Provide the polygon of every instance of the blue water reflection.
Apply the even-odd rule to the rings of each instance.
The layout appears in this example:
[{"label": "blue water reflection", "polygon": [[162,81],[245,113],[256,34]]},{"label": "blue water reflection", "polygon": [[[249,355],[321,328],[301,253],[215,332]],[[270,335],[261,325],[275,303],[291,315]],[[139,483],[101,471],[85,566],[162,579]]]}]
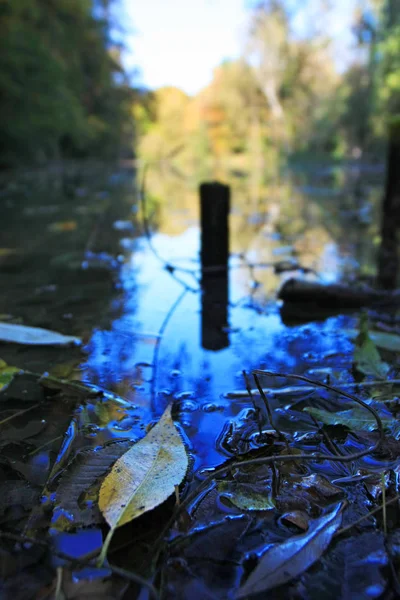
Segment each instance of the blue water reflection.
[{"label": "blue water reflection", "polygon": [[[223,326],[229,343],[218,351],[202,348],[201,293],[199,262],[199,229],[192,226],[177,237],[160,233],[153,236],[150,246],[146,238],[137,238],[135,250],[127,258],[121,274],[122,298],[120,311],[109,330],[96,330],[89,344],[89,354],[86,367],[88,378],[148,411],[149,417],[159,415],[171,399],[190,397],[193,403],[191,411],[183,411],[181,422],[191,439],[195,438],[199,463],[219,461],[221,457],[210,440],[217,437],[228,418],[237,414],[249,399],[234,400],[227,398],[227,392],[244,388],[243,371],[251,372],[254,368],[303,373],[309,368],[323,364],[340,368],[352,346],[341,331],[346,322],[344,317],[330,318],[323,322],[291,328],[283,324],[274,297],[266,293],[264,282],[276,277],[271,268],[259,269],[260,289],[252,288],[248,267],[238,255],[231,257],[229,276],[229,299],[228,322]],[[332,261],[330,276],[335,277]]]}]

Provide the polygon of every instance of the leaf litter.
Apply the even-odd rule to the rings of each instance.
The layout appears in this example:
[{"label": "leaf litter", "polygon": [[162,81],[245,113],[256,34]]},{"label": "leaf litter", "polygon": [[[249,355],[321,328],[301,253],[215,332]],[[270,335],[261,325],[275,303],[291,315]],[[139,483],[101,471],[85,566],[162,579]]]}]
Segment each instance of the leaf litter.
[{"label": "leaf litter", "polygon": [[[20,542],[31,540],[33,544],[48,543],[37,538],[46,520],[46,512],[52,514],[51,532],[70,530],[89,531],[96,525],[102,525],[107,534],[99,556],[78,555],[73,561],[81,569],[101,573],[95,566],[104,562],[130,584],[147,586],[154,573],[161,573],[160,595],[170,586],[174,591],[200,589],[203,597],[225,597],[227,593],[242,598],[269,591],[280,586],[300,586],[300,574],[313,585],[312,572],[320,576],[319,561],[329,565],[337,547],[332,538],[339,533],[343,515],[350,513],[342,498],[346,498],[346,487],[331,484],[331,480],[340,480],[334,467],[358,464],[365,456],[369,461],[376,449],[385,447],[385,430],[392,440],[397,435],[396,416],[371,402],[365,390],[361,400],[342,389],[327,385],[319,406],[314,406],[314,396],[294,394],[292,412],[306,412],[316,419],[312,437],[297,442],[281,427],[287,448],[276,434],[263,437],[270,413],[248,412],[244,428],[235,430],[242,439],[242,451],[235,455],[234,444],[225,446],[232,457],[208,474],[191,474],[188,450],[172,418],[170,404],[157,424],[144,436],[144,423],[141,435],[112,441],[93,435],[97,443],[87,445],[94,415],[99,432],[105,430],[112,414],[123,420],[124,414],[118,412],[118,400],[104,394],[104,409],[97,403],[102,393],[77,381],[66,381],[75,369],[51,369],[51,377],[37,380],[46,393],[44,403],[54,404],[69,395],[88,399],[71,422],[66,436],[58,434],[58,456],[49,469],[48,480],[42,491],[42,504],[46,510],[37,512],[34,505],[38,495],[21,471],[13,494],[12,479],[8,479],[4,491],[7,498],[15,498],[19,489],[21,496],[19,518],[28,525],[19,529]],[[143,535],[142,520],[157,512],[164,515],[159,527],[160,534],[143,554],[144,563],[136,564],[131,552],[126,569],[108,563],[118,546],[110,545],[116,529],[121,529],[120,541],[124,539],[123,531],[130,527],[134,537],[122,542],[128,547],[140,543],[135,537],[135,529]],[[360,374],[386,384],[388,370],[377,351],[365,325],[361,324],[361,331],[355,347],[354,362]],[[63,568],[65,579],[59,575],[55,583],[66,597],[80,597],[113,593],[109,585],[91,584],[84,576],[81,584],[72,586],[69,572]],[[358,593],[353,574],[361,565],[376,564],[371,580],[382,590],[381,566],[387,565],[387,557],[377,562],[372,551],[359,551],[360,560],[348,560],[346,588]],[[14,379],[25,371],[1,362],[0,380],[7,393]],[[29,441],[37,437],[32,457],[57,438],[38,426]],[[384,481],[389,481],[387,462],[375,459],[373,474],[386,473]],[[3,464],[11,477],[16,477],[11,454]],[[348,433],[330,430],[321,435],[321,425],[345,427]],[[374,439],[361,437],[361,451],[350,434],[375,435]],[[321,391],[321,383],[303,378],[310,389]],[[179,498],[178,487],[186,477],[188,490]],[[345,539],[345,556],[352,552],[352,536]],[[261,437],[256,449],[247,441],[256,434]],[[23,442],[26,437],[22,428],[19,435],[13,432],[14,440]],[[189,517],[184,530],[178,526],[185,514]],[[318,472],[322,462],[328,467],[323,477]],[[175,508],[164,502],[175,495]],[[202,523],[198,522],[199,508],[204,506]],[[349,472],[345,486],[352,485],[351,470]],[[371,485],[365,483],[365,489],[372,499]],[[18,411],[9,417],[18,422]],[[381,498],[378,488],[373,503]],[[7,541],[7,529],[0,536]],[[350,400],[360,402],[349,408]],[[207,514],[214,516],[207,523]],[[107,533],[104,518],[110,527]],[[338,398],[346,399],[345,405]]]},{"label": "leaf litter", "polygon": [[318,560],[329,545],[334,534],[340,528],[342,517],[342,504],[338,504],[333,510],[326,515],[311,522],[309,529],[305,534],[291,538],[287,541],[273,546],[262,556],[257,566],[243,585],[238,591],[236,598],[243,598],[278,587],[288,582],[307,569]]},{"label": "leaf litter", "polygon": [[64,335],[60,333],[41,328],[3,322],[0,322],[0,340],[6,342],[39,346],[46,345],[58,346],[77,345],[81,344],[81,338],[73,336]]}]

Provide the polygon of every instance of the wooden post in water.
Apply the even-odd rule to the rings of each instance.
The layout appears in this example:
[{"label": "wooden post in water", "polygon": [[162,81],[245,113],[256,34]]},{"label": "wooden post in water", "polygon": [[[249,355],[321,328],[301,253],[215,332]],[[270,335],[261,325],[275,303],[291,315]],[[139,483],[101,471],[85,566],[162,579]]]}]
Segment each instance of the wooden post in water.
[{"label": "wooden post in water", "polygon": [[201,261],[202,269],[206,269],[210,274],[213,270],[222,272],[227,270],[229,253],[229,232],[228,219],[230,207],[230,190],[229,186],[216,182],[204,183],[200,185],[201,221]]},{"label": "wooden post in water", "polygon": [[228,270],[229,248],[229,225],[228,220],[230,208],[230,188],[223,184],[216,182],[200,184],[201,224],[201,257],[202,279],[202,347],[211,350],[219,350],[229,346],[229,337],[226,330],[228,318]]}]

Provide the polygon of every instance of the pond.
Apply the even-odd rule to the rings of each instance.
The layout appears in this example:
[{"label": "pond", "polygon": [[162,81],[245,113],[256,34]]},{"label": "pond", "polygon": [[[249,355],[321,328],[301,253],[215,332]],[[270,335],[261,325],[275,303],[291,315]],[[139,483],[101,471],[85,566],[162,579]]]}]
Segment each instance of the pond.
[{"label": "pond", "polygon": [[[242,371],[249,373],[255,368],[316,375],[319,369],[326,375],[326,368],[341,370],[345,368],[352,345],[342,330],[349,326],[348,317],[335,317],[297,327],[283,324],[275,294],[282,282],[293,276],[329,282],[343,280],[351,282],[361,275],[367,277],[374,273],[374,244],[378,231],[378,202],[381,192],[382,170],[374,168],[368,175],[356,166],[344,168],[325,167],[309,172],[292,172],[279,182],[264,187],[256,201],[248,197],[248,181],[232,176],[231,188],[229,296],[226,308],[202,306],[199,257],[200,253],[199,204],[197,182],[184,182],[174,173],[150,172],[145,192],[147,217],[154,229],[150,240],[144,235],[138,200],[134,207],[134,233],[119,240],[125,257],[120,279],[122,299],[110,328],[97,330],[89,341],[85,378],[117,393],[135,404],[159,414],[173,398],[182,413],[181,422],[195,446],[198,463],[214,464],[222,459],[217,454],[222,450],[210,441],[218,439],[227,417],[239,416],[248,404],[248,395],[234,393],[246,389]],[[274,265],[280,264],[286,270],[277,275]],[[282,428],[290,427],[290,423],[281,423]]]},{"label": "pond", "polygon": [[[0,358],[22,370],[2,392],[0,527],[35,537],[47,526],[56,552],[65,556],[45,562],[40,552],[22,573],[35,593],[53,581],[52,568],[66,565],[65,555],[79,557],[100,547],[104,525],[96,503],[100,481],[117,457],[145,434],[172,401],[174,417],[191,458],[191,474],[186,484],[191,492],[210,470],[228,461],[283,447],[282,438],[293,453],[310,452],[356,453],[371,442],[340,427],[332,439],[304,409],[318,403],[320,410],[348,410],[353,404],[290,375],[299,375],[349,391],[356,390],[365,399],[385,397],[385,384],[370,377],[363,383],[352,367],[359,314],[317,315],[305,322],[293,315],[287,318],[277,297],[278,288],[291,276],[324,283],[373,281],[383,174],[382,166],[353,163],[288,168],[276,179],[260,182],[241,172],[225,171],[222,178],[231,188],[229,277],[224,290],[216,278],[205,295],[201,285],[198,181],[165,164],[152,166],[145,175],[130,168],[116,170],[99,165],[76,165],[2,179],[3,246],[0,250],[1,321],[43,327],[83,338],[82,346],[67,348],[0,343]],[[162,574],[165,597],[226,597],[227,589],[233,590],[267,542],[279,542],[293,535],[293,526],[282,525],[281,513],[296,506],[315,518],[337,497],[349,500],[346,524],[369,512],[365,492],[346,487],[397,465],[386,456],[365,455],[354,464],[313,460],[301,466],[293,461],[266,485],[272,491],[280,480],[288,495],[281,499],[274,523],[268,516],[262,535],[253,522],[244,526],[237,508],[229,502],[230,493],[221,493],[214,506],[196,502],[197,534],[210,522],[227,524],[226,536],[243,536],[250,526],[253,544],[238,545],[247,558],[235,560],[234,571],[223,584],[224,573],[213,574],[213,566],[195,576],[207,582],[194,592],[177,562],[176,545]],[[150,552],[167,517],[157,509],[154,519],[145,517],[133,536],[119,535],[112,561],[149,577]],[[6,568],[5,598],[18,598],[15,570]],[[283,374],[259,377],[268,402],[263,402],[251,373],[256,369]],[[336,488],[326,491],[308,479],[322,475]],[[303,490],[299,506],[291,495],[291,476]],[[393,414],[382,407],[379,416],[393,427]],[[90,569],[90,580],[104,577],[104,570]],[[367,423],[365,435],[373,435],[375,421]],[[75,570],[72,577],[83,580],[89,573]],[[38,563],[47,565],[45,573],[36,569]],[[367,497],[378,485],[374,478]],[[376,575],[377,591],[384,585]],[[395,367],[388,374],[395,379]]]}]

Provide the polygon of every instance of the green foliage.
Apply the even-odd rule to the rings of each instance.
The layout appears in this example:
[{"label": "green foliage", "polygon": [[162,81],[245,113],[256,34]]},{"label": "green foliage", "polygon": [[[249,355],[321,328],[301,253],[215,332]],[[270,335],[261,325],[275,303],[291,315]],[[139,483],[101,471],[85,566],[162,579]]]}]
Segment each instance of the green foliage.
[{"label": "green foliage", "polygon": [[217,488],[221,498],[227,499],[231,503],[238,508],[242,510],[270,510],[275,508],[275,503],[270,493],[266,493],[268,492],[260,486],[253,483],[247,483],[227,482],[223,481],[218,484]]},{"label": "green foliage", "polygon": [[22,372],[17,367],[9,366],[4,360],[0,359],[0,390],[5,389],[11,382],[16,374]]},{"label": "green foliage", "polygon": [[380,84],[378,95],[381,106],[387,116],[389,123],[389,127],[393,125],[400,128],[400,32],[400,23],[388,27],[386,34],[379,46],[379,51],[382,57],[380,68],[379,70]]},{"label": "green foliage", "polygon": [[366,375],[371,375],[379,379],[386,379],[389,368],[387,364],[381,360],[379,353],[369,334],[368,325],[368,318],[364,314],[360,320],[360,331],[355,341],[356,345],[354,353],[354,363],[357,371]]},{"label": "green foliage", "polygon": [[112,43],[109,23],[104,15],[95,18],[94,0],[0,0],[0,161],[7,164],[25,161],[37,161],[61,156],[97,155],[108,156],[115,155],[124,136],[129,108],[130,94],[123,71],[119,63],[118,50]]},{"label": "green foliage", "polygon": [[328,38],[316,30],[305,40],[295,34],[292,25],[293,14],[285,0],[268,0],[257,5],[252,13],[246,48],[242,57],[236,60],[225,61],[215,70],[211,83],[191,99],[175,88],[164,88],[146,96],[139,97],[134,109],[134,115],[138,121],[139,153],[147,162],[155,162],[167,158],[180,146],[174,157],[190,172],[208,173],[215,177],[223,177],[221,166],[222,162],[232,171],[273,174],[279,166],[279,157],[297,153],[316,152],[343,157],[364,135],[369,126],[368,120],[363,120],[367,108],[361,110],[360,119],[354,119],[358,104],[365,99],[364,88],[359,92],[360,76],[354,67],[354,76],[344,77],[337,73]]},{"label": "green foliage", "polygon": [[[373,415],[361,407],[358,406],[351,409],[334,412],[330,412],[325,410],[307,406],[304,410],[320,421],[327,425],[342,425],[354,431],[373,431],[377,429],[377,422]],[[385,428],[392,429],[397,433],[398,425],[396,419],[378,411],[378,413]]]}]

